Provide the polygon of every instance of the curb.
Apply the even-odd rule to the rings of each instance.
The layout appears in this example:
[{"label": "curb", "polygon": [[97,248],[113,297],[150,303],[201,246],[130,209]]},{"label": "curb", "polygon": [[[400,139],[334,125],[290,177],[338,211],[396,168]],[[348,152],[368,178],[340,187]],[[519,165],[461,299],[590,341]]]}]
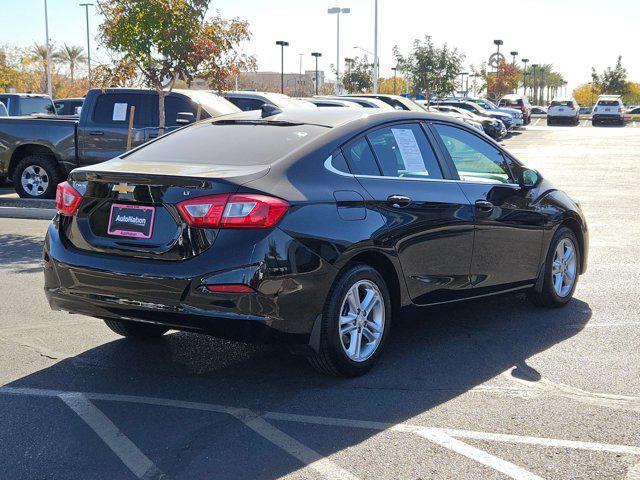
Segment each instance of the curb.
[{"label": "curb", "polygon": [[20,207],[0,206],[0,218],[34,219],[45,220],[51,220],[56,215],[56,209],[24,207]]}]

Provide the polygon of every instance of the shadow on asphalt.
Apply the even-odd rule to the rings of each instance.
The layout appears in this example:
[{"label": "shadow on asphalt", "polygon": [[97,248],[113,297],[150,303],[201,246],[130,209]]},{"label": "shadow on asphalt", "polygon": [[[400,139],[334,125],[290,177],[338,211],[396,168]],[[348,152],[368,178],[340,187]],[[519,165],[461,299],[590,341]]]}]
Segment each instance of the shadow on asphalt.
[{"label": "shadow on asphalt", "polygon": [[[304,358],[293,356],[274,347],[247,345],[189,333],[173,333],[147,343],[116,339],[11,383],[11,387],[25,387],[159,397],[249,408],[259,412],[271,411],[396,423],[424,413],[484,383],[517,364],[514,375],[534,382],[541,376],[525,364],[527,359],[577,334],[592,317],[588,303],[575,299],[562,309],[545,310],[532,307],[522,294],[445,307],[407,310],[395,322],[385,353],[369,375],[355,379],[340,379],[321,376],[308,367]],[[231,418],[219,414],[164,407],[97,401],[97,406],[164,472],[173,479],[214,478],[273,479],[296,471],[303,465]],[[20,461],[19,478],[46,478],[47,457],[55,463],[67,457],[87,458],[89,451],[72,451],[75,444],[82,450],[90,449],[95,435],[85,426],[70,428],[71,422],[55,416],[41,400],[38,406],[24,412],[35,422],[64,430],[67,441],[42,445],[38,462]],[[356,445],[378,432],[373,431],[273,421],[276,426],[325,456]],[[0,433],[0,442],[5,446],[7,458],[21,458],[35,440],[21,437],[21,422],[14,419]],[[68,473],[76,478],[116,478],[119,474],[109,469],[98,473],[90,460],[67,459]],[[15,399],[17,413],[26,401]],[[114,456],[108,464],[122,466]]]},{"label": "shadow on asphalt", "polygon": [[17,273],[36,273],[42,271],[42,267],[39,260],[33,260],[42,258],[43,244],[43,238],[39,237],[13,234],[0,234],[0,265],[7,267]]}]

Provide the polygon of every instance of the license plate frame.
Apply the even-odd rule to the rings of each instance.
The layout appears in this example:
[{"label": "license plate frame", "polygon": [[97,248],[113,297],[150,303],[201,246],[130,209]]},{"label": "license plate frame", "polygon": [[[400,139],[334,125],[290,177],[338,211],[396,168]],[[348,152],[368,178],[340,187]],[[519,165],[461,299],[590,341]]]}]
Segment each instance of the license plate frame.
[{"label": "license plate frame", "polygon": [[[152,238],[156,208],[151,206],[123,204],[117,203],[112,203],[110,210],[107,233],[114,236],[121,237],[145,239]],[[136,222],[136,219],[144,220],[142,226],[140,221]],[[137,213],[141,215],[134,215]]]}]

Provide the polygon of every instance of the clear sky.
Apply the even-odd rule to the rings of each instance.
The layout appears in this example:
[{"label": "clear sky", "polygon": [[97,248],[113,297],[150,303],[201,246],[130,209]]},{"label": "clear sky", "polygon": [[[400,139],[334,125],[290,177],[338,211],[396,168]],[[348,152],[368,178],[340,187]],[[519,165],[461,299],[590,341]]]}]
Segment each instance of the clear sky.
[{"label": "clear sky", "polygon": [[[480,65],[494,50],[493,40],[497,38],[504,40],[502,51],[516,50],[533,63],[550,63],[569,80],[569,88],[589,80],[592,65],[599,70],[615,63],[617,55],[621,54],[631,80],[640,81],[640,49],[638,45],[638,23],[640,19],[640,0],[460,0],[454,1],[412,0],[379,0],[379,51],[382,76],[390,75],[393,64],[392,49],[395,44],[406,52],[414,39],[430,34],[438,44],[445,42],[466,54],[466,64]],[[329,65],[336,63],[336,16],[325,13],[329,6],[351,7],[351,14],[341,16],[341,58],[361,54],[354,45],[373,51],[373,0],[211,0],[211,11],[219,10],[223,16],[244,18],[250,22],[253,38],[244,50],[257,56],[259,70],[280,70],[280,52],[275,40],[286,40],[291,44],[285,51],[285,71],[299,71],[299,53],[303,54],[303,69],[313,69],[314,61],[310,51],[322,51],[320,68],[327,70]],[[0,27],[0,44],[27,46],[37,42],[44,43],[44,0],[0,0],[2,23]],[[84,9],[77,4],[90,0],[48,0],[50,39],[57,44],[86,45]],[[94,40],[101,17],[94,12],[90,18],[92,37],[92,57],[104,60],[108,58]]]}]

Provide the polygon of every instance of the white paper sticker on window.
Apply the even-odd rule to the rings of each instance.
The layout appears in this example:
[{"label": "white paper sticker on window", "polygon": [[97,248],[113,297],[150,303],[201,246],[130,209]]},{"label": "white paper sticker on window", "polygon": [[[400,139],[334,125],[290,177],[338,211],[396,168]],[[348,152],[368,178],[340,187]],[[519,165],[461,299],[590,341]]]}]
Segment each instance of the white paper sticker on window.
[{"label": "white paper sticker on window", "polygon": [[412,130],[410,129],[392,129],[391,130],[398,146],[405,168],[409,172],[423,172],[428,174],[419,146]]},{"label": "white paper sticker on window", "polygon": [[127,112],[127,108],[128,104],[126,103],[115,103],[113,109],[112,121],[124,121],[126,120]]}]

